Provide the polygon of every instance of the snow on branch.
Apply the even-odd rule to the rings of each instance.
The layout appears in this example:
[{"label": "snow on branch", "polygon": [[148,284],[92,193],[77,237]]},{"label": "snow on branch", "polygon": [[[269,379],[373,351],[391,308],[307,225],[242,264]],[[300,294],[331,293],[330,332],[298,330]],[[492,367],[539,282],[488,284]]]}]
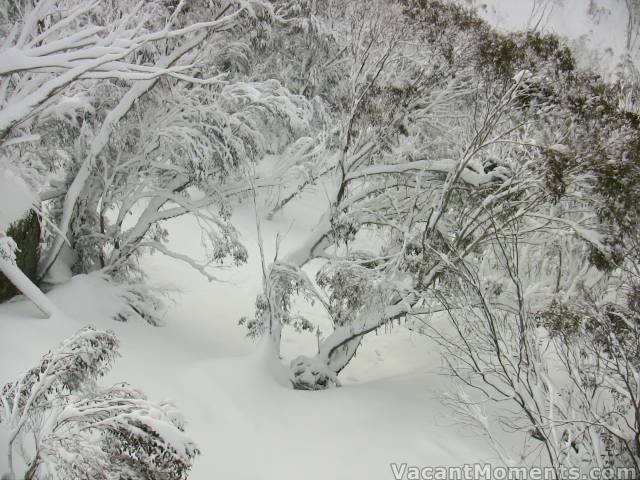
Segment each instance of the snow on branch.
[{"label": "snow on branch", "polygon": [[[10,478],[71,478],[165,478],[186,479],[194,457],[200,452],[184,432],[184,420],[171,404],[150,402],[143,393],[123,383],[104,388],[98,385],[97,380],[108,372],[118,353],[118,340],[112,332],[95,330],[87,326],[43,356],[38,365],[0,389],[0,426],[9,432],[7,450]],[[16,454],[21,456],[23,463],[17,461]]]}]

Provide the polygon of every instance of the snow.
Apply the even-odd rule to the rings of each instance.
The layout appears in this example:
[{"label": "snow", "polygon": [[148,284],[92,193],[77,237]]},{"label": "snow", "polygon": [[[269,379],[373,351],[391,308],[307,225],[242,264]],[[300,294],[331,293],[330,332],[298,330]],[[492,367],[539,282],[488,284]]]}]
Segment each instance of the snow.
[{"label": "snow", "polygon": [[0,231],[6,230],[12,223],[22,218],[30,209],[35,202],[36,197],[24,180],[9,168],[0,168]]},{"label": "snow", "polygon": [[539,30],[558,34],[567,38],[577,55],[579,64],[584,67],[592,66],[594,62],[607,75],[613,75],[621,58],[626,52],[626,31],[627,14],[624,0],[602,0],[597,2],[598,7],[602,7],[596,17],[589,14],[589,2],[585,0],[550,0],[545,8],[540,7],[545,3],[538,0],[452,0],[462,5],[477,7],[481,17],[500,30],[505,31],[521,31],[538,25]]},{"label": "snow", "polygon": [[[251,314],[255,297],[262,287],[253,213],[249,205],[240,207],[233,217],[250,252],[249,264],[217,273],[225,283],[211,283],[186,265],[158,254],[144,258],[143,265],[152,285],[182,289],[164,314],[165,327],[152,327],[141,321],[118,322],[111,319],[122,306],[123,289],[94,274],[76,276],[47,295],[63,312],[49,319],[40,318],[34,305],[20,299],[0,305],[0,383],[5,383],[34,364],[41,355],[86,324],[115,331],[121,342],[121,356],[103,383],[127,382],[145,392],[151,400],[171,400],[184,415],[187,431],[203,454],[196,459],[190,479],[209,480],[213,478],[264,479],[391,479],[391,462],[413,465],[456,465],[496,458],[485,443],[456,426],[437,396],[446,385],[438,372],[439,356],[427,339],[398,326],[381,335],[367,337],[357,358],[341,373],[342,388],[312,392],[291,390],[281,366],[273,364],[269,342],[256,344],[246,339],[244,329],[236,324],[241,316]],[[323,203],[313,193],[286,207],[274,220],[261,220],[267,258],[274,258],[276,232],[282,232],[281,254],[294,249],[317,222]],[[196,223],[192,218],[182,217],[168,223],[173,250],[200,252]],[[294,355],[315,353],[315,336],[283,331],[284,366]],[[0,451],[0,473],[4,469],[5,455]]]},{"label": "snow", "polygon": [[[485,440],[455,424],[450,410],[440,402],[440,395],[454,387],[440,372],[440,354],[432,341],[401,326],[386,327],[380,334],[367,336],[356,358],[340,373],[341,388],[310,392],[291,390],[285,365],[300,354],[313,357],[318,351],[315,335],[283,330],[281,364],[275,362],[270,341],[251,342],[237,320],[253,314],[255,297],[263,287],[255,224],[251,201],[236,209],[233,220],[250,255],[248,264],[215,272],[219,282],[211,282],[183,262],[161,255],[145,256],[141,262],[150,286],[174,292],[163,315],[164,327],[152,327],[141,320],[125,322],[112,320],[123,308],[124,287],[111,284],[97,274],[71,276],[69,253],[66,248],[49,272],[50,284],[60,284],[46,295],[51,303],[40,306],[54,315],[45,320],[33,303],[20,298],[0,305],[0,386],[35,364],[41,355],[85,325],[114,330],[120,339],[122,356],[102,383],[128,382],[146,393],[151,400],[166,400],[176,405],[186,421],[186,430],[203,454],[195,462],[191,479],[235,478],[260,479],[389,479],[394,474],[391,465],[461,465],[478,461],[497,461]],[[553,10],[531,14],[535,0],[464,0],[466,4],[486,5],[481,14],[502,29],[524,29],[539,17],[541,29],[566,35],[578,48],[582,64],[590,62],[592,49],[605,72],[612,73],[624,49],[624,2],[612,2],[597,20],[588,15],[585,0],[554,2]],[[280,234],[279,258],[297,265],[321,240],[328,227],[326,194],[319,185],[271,217],[265,201],[258,202],[267,265],[276,255],[276,236]],[[36,198],[25,183],[9,169],[0,170],[0,231],[29,211]],[[69,191],[70,207],[88,175],[85,170],[106,144],[111,123],[123,115],[154,80],[141,81],[111,113],[92,146],[92,153]],[[170,234],[169,249],[204,259],[198,225],[193,217],[185,216],[165,222]],[[443,159],[370,167],[349,179],[391,172],[426,171],[447,173],[455,171],[458,161]],[[62,74],[25,98],[9,105],[0,125],[9,125],[28,114],[44,93],[65,82]],[[86,107],[86,98],[69,96],[52,106],[46,113],[61,116]],[[495,179],[496,173],[482,174],[467,167],[460,172],[461,180],[477,187]],[[0,55],[1,68],[16,68],[29,59],[10,48]],[[305,315],[326,332],[330,331],[318,306],[300,305]],[[570,223],[577,234],[596,245],[603,245],[598,233]],[[0,424],[0,476],[6,469],[6,432]],[[66,207],[63,232],[74,209]],[[259,91],[248,89],[248,99],[257,100]],[[34,136],[17,137],[14,143],[36,140]],[[290,127],[296,129],[307,119],[300,117]],[[562,153],[568,147],[558,144],[550,148]],[[528,73],[519,72],[516,83]],[[282,110],[294,108],[284,103]],[[311,274],[316,266],[306,266]]]}]

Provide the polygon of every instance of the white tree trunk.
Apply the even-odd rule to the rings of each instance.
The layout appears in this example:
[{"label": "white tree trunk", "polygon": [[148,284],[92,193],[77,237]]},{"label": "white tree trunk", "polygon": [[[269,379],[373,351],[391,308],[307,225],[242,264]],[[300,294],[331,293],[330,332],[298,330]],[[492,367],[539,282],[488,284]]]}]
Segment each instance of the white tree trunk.
[{"label": "white tree trunk", "polygon": [[60,311],[50,300],[22,271],[16,264],[12,263],[0,257],[0,270],[15,287],[26,297],[33,302],[40,311],[48,318],[60,312]]}]

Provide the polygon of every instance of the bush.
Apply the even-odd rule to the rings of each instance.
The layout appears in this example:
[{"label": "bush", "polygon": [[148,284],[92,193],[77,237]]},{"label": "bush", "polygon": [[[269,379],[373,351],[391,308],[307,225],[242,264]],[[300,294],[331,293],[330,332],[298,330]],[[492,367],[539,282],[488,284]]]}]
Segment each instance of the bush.
[{"label": "bush", "polygon": [[19,469],[13,455],[18,451],[24,461],[23,479],[84,478],[100,478],[118,480],[132,480],[137,479],[176,480],[186,478],[198,449],[185,434],[183,421],[172,405],[167,403],[155,404],[147,400],[144,394],[126,384],[119,384],[105,388],[97,385],[97,379],[106,373],[117,356],[118,340],[112,332],[95,330],[89,327],[81,330],[42,357],[38,364],[14,381],[6,384],[0,389],[0,425],[8,430],[8,464],[11,471],[4,477],[15,478]]}]

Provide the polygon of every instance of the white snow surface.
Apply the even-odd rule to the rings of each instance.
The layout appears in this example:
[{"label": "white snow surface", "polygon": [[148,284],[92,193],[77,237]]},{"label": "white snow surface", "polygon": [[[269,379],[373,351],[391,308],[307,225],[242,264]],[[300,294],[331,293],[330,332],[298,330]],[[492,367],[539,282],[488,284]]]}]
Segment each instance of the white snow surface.
[{"label": "white snow surface", "polygon": [[[252,314],[255,297],[262,287],[253,211],[249,203],[238,208],[233,218],[251,255],[248,265],[217,272],[226,283],[210,283],[188,266],[158,254],[142,259],[151,285],[180,290],[166,311],[164,327],[153,327],[141,321],[118,322],[111,319],[121,306],[120,287],[108,284],[97,275],[79,275],[47,294],[65,313],[44,320],[32,304],[19,299],[0,305],[0,385],[34,365],[42,354],[86,324],[115,331],[120,339],[122,356],[102,383],[125,381],[144,391],[153,401],[172,400],[185,416],[187,432],[203,452],[195,461],[191,479],[208,480],[220,478],[297,480],[358,479],[369,480],[393,478],[390,462],[414,465],[462,465],[476,461],[497,460],[483,439],[457,425],[439,399],[440,391],[450,388],[439,374],[439,354],[426,338],[399,326],[388,332],[367,337],[357,357],[340,376],[344,387],[316,392],[291,390],[281,365],[273,365],[264,344],[247,340],[244,328],[236,324],[240,316]],[[281,256],[298,245],[326,207],[320,191],[302,198],[271,221],[261,220],[268,260],[274,258],[276,233],[281,232]],[[190,217],[168,222],[172,248],[185,252],[202,252],[196,223]],[[282,346],[285,365],[295,355],[314,353],[315,336],[285,330]],[[0,447],[0,473],[6,469],[6,456]],[[317,320],[318,313],[309,308],[307,312]],[[0,445],[4,434],[0,424]]]},{"label": "white snow surface", "polygon": [[22,218],[29,210],[35,202],[36,196],[31,190],[24,180],[9,168],[0,167],[0,231],[5,230],[14,222]]}]

